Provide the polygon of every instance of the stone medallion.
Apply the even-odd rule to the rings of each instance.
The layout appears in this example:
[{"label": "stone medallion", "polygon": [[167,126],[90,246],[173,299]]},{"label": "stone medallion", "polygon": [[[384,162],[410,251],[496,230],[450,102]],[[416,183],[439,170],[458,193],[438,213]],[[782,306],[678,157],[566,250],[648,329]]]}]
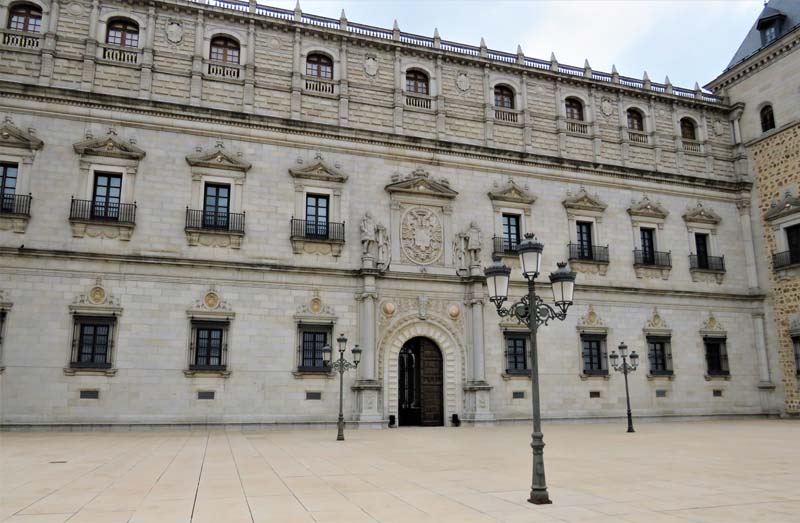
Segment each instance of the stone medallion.
[{"label": "stone medallion", "polygon": [[310,301],[309,308],[313,313],[317,313],[321,312],[322,308],[322,302],[320,298],[319,297],[315,297]]},{"label": "stone medallion", "polygon": [[383,313],[387,316],[391,316],[395,313],[397,308],[395,304],[392,302],[385,302],[382,307],[382,309]]},{"label": "stone medallion", "polygon": [[379,67],[376,56],[371,55],[367,55],[365,59],[364,66],[364,71],[368,76],[373,77],[378,73]]},{"label": "stone medallion", "polygon": [[85,13],[82,5],[78,3],[74,2],[69,4],[66,10],[71,15],[76,17],[81,16]]},{"label": "stone medallion", "polygon": [[723,124],[721,120],[718,119],[713,122],[713,128],[715,135],[720,136],[724,134],[724,128]]},{"label": "stone medallion", "polygon": [[91,288],[88,295],[89,301],[93,304],[101,304],[105,302],[106,296],[106,291],[100,286],[98,285]]},{"label": "stone medallion", "polygon": [[205,306],[209,309],[216,309],[220,303],[220,299],[218,294],[214,291],[210,291],[205,294],[203,301]]},{"label": "stone medallion", "polygon": [[448,315],[449,315],[451,319],[455,320],[459,317],[461,312],[459,307],[458,306],[458,305],[453,304],[448,307]]},{"label": "stone medallion", "polygon": [[422,207],[414,207],[407,210],[401,220],[401,243],[404,254],[412,262],[421,265],[429,265],[435,263],[441,258],[443,251],[443,226],[438,216],[430,209]]},{"label": "stone medallion", "polygon": [[613,106],[611,100],[607,98],[603,98],[602,102],[601,103],[601,110],[604,115],[608,117],[612,115],[613,111]]},{"label": "stone medallion", "polygon": [[180,43],[182,39],[183,35],[183,31],[182,26],[178,23],[174,21],[169,21],[166,26],[165,32],[168,41],[174,44]]},{"label": "stone medallion", "polygon": [[456,84],[457,88],[463,92],[469,91],[470,86],[470,82],[468,74],[465,72],[459,72],[456,77]]}]

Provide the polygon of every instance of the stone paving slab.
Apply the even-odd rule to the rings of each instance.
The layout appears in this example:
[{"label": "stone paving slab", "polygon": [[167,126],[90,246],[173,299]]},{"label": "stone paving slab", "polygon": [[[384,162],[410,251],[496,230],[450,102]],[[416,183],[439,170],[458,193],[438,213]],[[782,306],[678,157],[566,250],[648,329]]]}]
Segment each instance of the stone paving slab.
[{"label": "stone paving slab", "polygon": [[545,460],[553,505],[535,506],[526,502],[530,475],[529,426],[513,425],[479,428],[405,428],[377,431],[347,431],[347,442],[335,442],[335,430],[170,432],[68,432],[0,433],[0,521],[11,523],[196,523],[433,522],[730,523],[800,523],[800,422],[785,419],[641,423],[634,434],[627,434],[625,423],[545,423]]}]

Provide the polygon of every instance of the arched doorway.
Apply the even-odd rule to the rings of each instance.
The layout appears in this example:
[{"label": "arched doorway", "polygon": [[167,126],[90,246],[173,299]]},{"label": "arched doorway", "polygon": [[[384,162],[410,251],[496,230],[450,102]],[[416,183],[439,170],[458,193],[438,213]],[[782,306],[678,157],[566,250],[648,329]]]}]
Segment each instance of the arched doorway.
[{"label": "arched doorway", "polygon": [[403,346],[398,357],[398,372],[399,426],[406,426],[416,425],[421,426],[442,426],[444,422],[443,387],[443,362],[441,352],[435,343],[425,337],[416,337],[407,341]]}]

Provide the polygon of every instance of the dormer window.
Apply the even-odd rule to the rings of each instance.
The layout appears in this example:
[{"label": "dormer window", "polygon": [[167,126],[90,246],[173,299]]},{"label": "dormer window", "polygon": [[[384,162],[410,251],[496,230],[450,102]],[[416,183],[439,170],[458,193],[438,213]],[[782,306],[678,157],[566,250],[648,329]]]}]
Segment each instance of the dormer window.
[{"label": "dormer window", "polygon": [[779,38],[781,34],[783,23],[787,16],[780,11],[766,4],[760,15],[755,28],[761,33],[761,45],[766,46]]},{"label": "dormer window", "polygon": [[777,39],[778,33],[778,29],[777,24],[773,23],[761,30],[762,40],[762,45],[766,45]]},{"label": "dormer window", "polygon": [[18,4],[12,7],[8,21],[8,29],[31,33],[41,33],[42,10],[36,6],[29,4]]}]

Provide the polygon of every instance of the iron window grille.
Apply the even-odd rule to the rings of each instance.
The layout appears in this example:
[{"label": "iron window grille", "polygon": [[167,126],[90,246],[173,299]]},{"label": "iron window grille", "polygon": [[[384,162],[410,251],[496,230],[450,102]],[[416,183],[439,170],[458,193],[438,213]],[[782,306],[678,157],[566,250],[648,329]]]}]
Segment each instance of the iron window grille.
[{"label": "iron window grille", "polygon": [[506,374],[529,374],[527,358],[527,336],[523,334],[505,334]]},{"label": "iron window grille", "polygon": [[569,252],[568,257],[570,261],[591,261],[605,263],[609,263],[609,247],[589,244],[580,244],[570,243],[568,246]]},{"label": "iron window grille", "polygon": [[650,375],[666,375],[668,376],[673,374],[671,346],[671,337],[647,337],[648,351],[648,356],[650,367]]},{"label": "iron window grille", "polygon": [[114,345],[114,330],[116,323],[116,317],[76,316],[74,319],[70,368],[84,368],[107,369],[111,367]]},{"label": "iron window grille", "polygon": [[724,255],[723,257],[711,256],[690,255],[690,269],[696,269],[707,270],[719,272],[725,272]]},{"label": "iron window grille", "polygon": [[772,106],[766,105],[761,109],[760,113],[760,117],[762,132],[766,132],[775,128],[775,121]]},{"label": "iron window grille", "polygon": [[726,347],[726,338],[705,337],[704,342],[707,366],[707,372],[709,376],[726,376],[730,374],[729,369],[728,357]]},{"label": "iron window grille", "polygon": [[583,367],[583,373],[586,375],[608,375],[608,370],[606,336],[602,335],[598,335],[582,334],[581,336]]},{"label": "iron window grille", "polygon": [[345,238],[345,223],[327,222],[311,221],[292,218],[290,222],[291,234],[291,239],[297,239],[299,238],[312,240],[333,241],[344,242]]},{"label": "iron window grille", "polygon": [[192,321],[191,325],[189,370],[223,371],[227,369],[228,335],[229,322],[225,321]]},{"label": "iron window grille", "polygon": [[245,220],[245,213],[239,213],[219,212],[208,210],[200,210],[190,209],[186,207],[186,229],[226,231],[235,233],[244,234]]},{"label": "iron window grille", "polygon": [[649,251],[637,249],[638,250],[634,250],[634,264],[644,266],[663,267],[672,268],[671,257],[671,252]]},{"label": "iron window grille", "polygon": [[303,372],[329,372],[330,368],[325,365],[323,355],[322,349],[332,341],[332,326],[328,325],[301,325],[299,329],[299,338],[298,371]]}]

